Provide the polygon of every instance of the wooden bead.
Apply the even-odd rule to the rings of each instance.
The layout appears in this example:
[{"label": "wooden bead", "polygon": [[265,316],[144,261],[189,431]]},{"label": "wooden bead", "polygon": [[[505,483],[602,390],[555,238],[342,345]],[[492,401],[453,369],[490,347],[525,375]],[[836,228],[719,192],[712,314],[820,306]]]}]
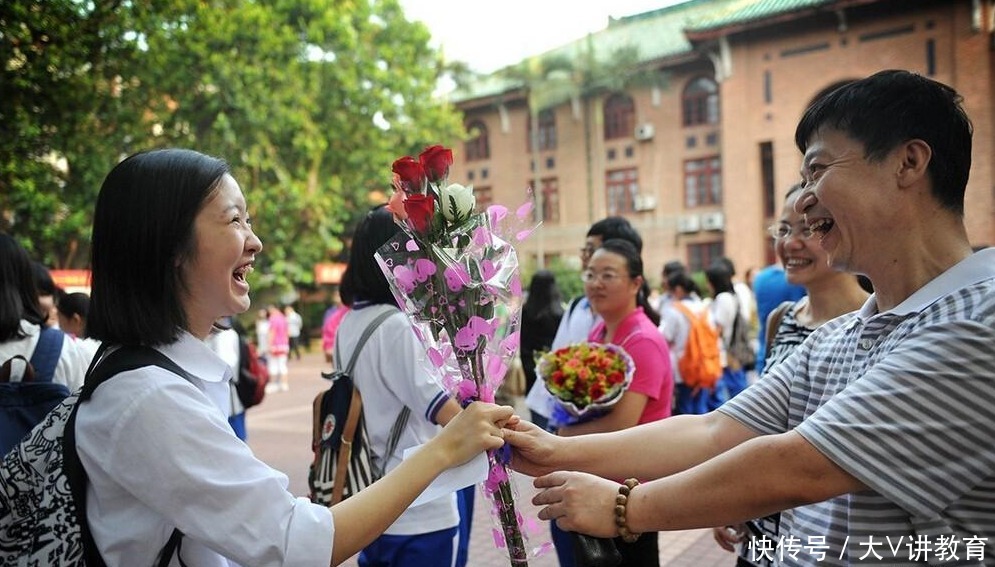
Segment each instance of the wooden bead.
[{"label": "wooden bead", "polygon": [[614,510],[615,522],[619,536],[627,543],[634,543],[640,536],[640,534],[634,533],[629,529],[626,522],[627,502],[632,489],[640,483],[637,479],[631,478],[626,480],[619,486]]}]

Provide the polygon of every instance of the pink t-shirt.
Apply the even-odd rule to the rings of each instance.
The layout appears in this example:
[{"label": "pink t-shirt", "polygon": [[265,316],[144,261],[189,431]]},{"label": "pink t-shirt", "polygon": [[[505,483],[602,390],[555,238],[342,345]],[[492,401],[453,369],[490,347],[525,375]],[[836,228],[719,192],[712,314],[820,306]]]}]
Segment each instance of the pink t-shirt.
[{"label": "pink t-shirt", "polygon": [[277,356],[289,354],[289,334],[287,321],[284,315],[278,312],[270,314],[269,319],[270,326],[268,335],[270,350],[270,354]]},{"label": "pink t-shirt", "polygon": [[344,316],[349,312],[350,308],[346,306],[340,306],[330,315],[326,319],[322,328],[322,346],[324,352],[331,353],[334,347],[335,336],[339,326]]},{"label": "pink t-shirt", "polygon": [[[638,424],[656,421],[670,416],[673,387],[673,378],[668,347],[660,331],[645,314],[640,306],[624,318],[617,329],[611,344],[615,344],[626,350],[632,358],[635,365],[634,376],[628,390],[646,395],[649,399],[639,419]],[[604,343],[605,325],[604,321],[599,321],[591,330],[588,341]]]}]

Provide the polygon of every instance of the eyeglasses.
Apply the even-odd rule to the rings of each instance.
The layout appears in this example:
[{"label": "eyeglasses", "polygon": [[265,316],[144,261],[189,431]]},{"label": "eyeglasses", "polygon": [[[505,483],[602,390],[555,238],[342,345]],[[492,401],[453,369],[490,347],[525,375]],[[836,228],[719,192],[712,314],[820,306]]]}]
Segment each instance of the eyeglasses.
[{"label": "eyeglasses", "polygon": [[586,284],[592,284],[600,282],[605,285],[611,285],[617,281],[621,281],[626,276],[615,272],[601,272],[599,273],[587,270],[581,273],[581,280]]},{"label": "eyeglasses", "polygon": [[580,249],[580,255],[583,257],[588,257],[592,255],[596,251],[596,247],[588,245]]},{"label": "eyeglasses", "polygon": [[769,226],[767,229],[768,234],[775,239],[780,240],[786,239],[792,236],[797,235],[804,239],[808,239],[812,237],[814,233],[806,224],[797,224],[793,226],[787,223],[782,223]]}]

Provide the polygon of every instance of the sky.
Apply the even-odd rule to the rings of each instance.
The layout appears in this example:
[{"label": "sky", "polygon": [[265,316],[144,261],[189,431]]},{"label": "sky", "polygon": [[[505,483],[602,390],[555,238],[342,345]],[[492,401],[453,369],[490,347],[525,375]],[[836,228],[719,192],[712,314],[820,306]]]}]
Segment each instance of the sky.
[{"label": "sky", "polygon": [[656,9],[677,3],[682,0],[399,0],[409,20],[423,21],[433,35],[432,43],[437,47],[441,47],[447,60],[466,61],[475,72],[488,73],[580,38],[588,33],[604,29],[607,25],[609,16],[620,17]]}]

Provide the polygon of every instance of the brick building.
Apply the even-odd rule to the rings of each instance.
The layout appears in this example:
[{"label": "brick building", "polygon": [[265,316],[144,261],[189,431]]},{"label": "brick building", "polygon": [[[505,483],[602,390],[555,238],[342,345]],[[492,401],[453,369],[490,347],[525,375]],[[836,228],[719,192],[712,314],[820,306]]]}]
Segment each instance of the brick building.
[{"label": "brick building", "polygon": [[[543,229],[519,248],[528,265],[541,253],[545,259],[575,259],[589,223],[610,214],[626,215],[643,234],[647,276],[655,281],[664,262],[677,257],[698,270],[723,253],[735,260],[740,272],[773,261],[770,241],[764,229],[778,215],[783,194],[799,177],[800,156],[793,139],[795,124],[805,108],[818,94],[843,82],[891,68],[909,69],[956,87],[975,126],[973,167],[967,193],[966,222],[974,245],[995,245],[995,175],[992,168],[995,3],[991,0],[691,0],[682,4],[610,21],[607,28],[524,63],[516,73],[497,73],[454,95],[454,103],[463,111],[470,138],[457,153],[451,180],[474,184],[481,202],[520,203],[523,189],[534,184],[532,164],[538,165],[538,189],[544,220]],[[532,149],[530,130],[534,115],[537,145]]]}]

